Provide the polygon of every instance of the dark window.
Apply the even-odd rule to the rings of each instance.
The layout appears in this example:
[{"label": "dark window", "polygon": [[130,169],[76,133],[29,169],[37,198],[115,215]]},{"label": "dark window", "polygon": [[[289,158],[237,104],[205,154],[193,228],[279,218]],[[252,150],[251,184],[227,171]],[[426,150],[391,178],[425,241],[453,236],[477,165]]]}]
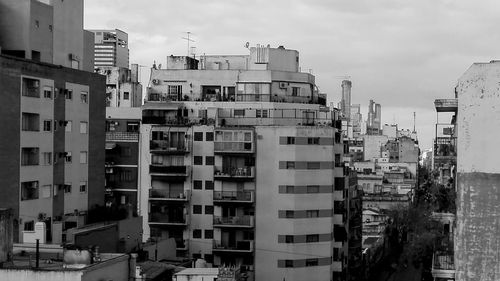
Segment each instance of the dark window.
[{"label": "dark window", "polygon": [[317,234],[312,234],[310,235],[306,235],[306,242],[310,243],[315,242],[319,242],[319,235]]},{"label": "dark window", "polygon": [[293,161],[286,161],[286,169],[295,169],[295,162]]},{"label": "dark window", "polygon": [[[193,259],[197,260],[195,259],[201,259],[201,257],[202,257],[200,253],[193,253],[192,255]],[[200,231],[200,239],[201,237],[201,229]]]},{"label": "dark window", "polygon": [[205,181],[205,190],[213,190],[214,188],[214,182],[212,181]]},{"label": "dark window", "polygon": [[193,214],[202,214],[202,205],[193,205]]},{"label": "dark window", "polygon": [[293,260],[285,260],[285,267],[292,268],[293,266]]},{"label": "dark window", "polygon": [[34,231],[34,224],[35,224],[33,220],[32,221],[28,221],[24,223],[24,231]]},{"label": "dark window", "polygon": [[310,137],[312,138],[308,138],[308,144],[312,144],[317,145],[319,144],[319,137]]},{"label": "dark window", "polygon": [[39,197],[39,182],[37,181],[30,181],[28,182],[22,182],[21,185],[21,200],[29,200],[38,199]]},{"label": "dark window", "polygon": [[307,217],[310,218],[319,217],[319,210],[307,210],[306,213]]},{"label": "dark window", "polygon": [[294,211],[287,210],[285,213],[286,218],[294,218]]},{"label": "dark window", "polygon": [[234,109],[234,116],[237,117],[244,117],[245,115],[245,109]]},{"label": "dark window", "polygon": [[195,132],[194,135],[194,141],[203,141],[203,132]]},{"label": "dark window", "polygon": [[295,137],[287,137],[287,144],[295,144]]},{"label": "dark window", "polygon": [[[200,229],[194,229],[193,232],[193,238],[202,238],[202,230]],[[194,253],[193,256],[194,258]],[[200,256],[201,258],[201,253]]]},{"label": "dark window", "polygon": [[288,185],[286,187],[286,193],[294,193],[294,186]]},{"label": "dark window", "polygon": [[25,78],[23,78],[22,81],[23,84],[22,93],[23,96],[34,97],[40,97],[40,81],[35,79]]},{"label": "dark window", "polygon": [[202,181],[198,180],[194,180],[193,183],[193,189],[197,189],[201,190],[202,188]]},{"label": "dark window", "polygon": [[39,123],[39,114],[29,113],[22,112],[22,130],[25,131],[39,131],[40,124]]},{"label": "dark window", "polygon": [[123,98],[125,99],[123,100],[129,100],[129,92],[124,92]]},{"label": "dark window", "polygon": [[203,157],[201,156],[194,156],[194,165],[203,165]]},{"label": "dark window", "polygon": [[292,235],[286,235],[285,238],[285,243],[294,243],[294,236]]},{"label": "dark window", "polygon": [[21,165],[24,166],[35,165],[39,165],[39,148],[22,148],[21,161]]},{"label": "dark window", "polygon": [[138,132],[139,130],[139,122],[127,122],[127,132]]},{"label": "dark window", "polygon": [[206,229],[205,232],[205,239],[213,239],[213,230],[209,229]]},{"label": "dark window", "polygon": [[243,239],[246,240],[254,240],[254,232],[252,231],[243,231]]},{"label": "dark window", "polygon": [[121,151],[120,149],[121,155],[121,156],[130,157],[132,153],[131,150],[131,148],[129,147],[122,147]]},{"label": "dark window", "polygon": [[334,189],[337,190],[344,190],[345,188],[345,178],[341,177],[335,177],[334,182]]},{"label": "dark window", "polygon": [[318,266],[318,259],[314,258],[316,259],[306,259],[306,267],[314,266]]},{"label": "dark window", "polygon": [[214,133],[212,132],[206,132],[205,140],[208,141],[213,141],[214,139]]},{"label": "dark window", "polygon": [[319,193],[319,186],[317,185],[308,185],[307,188],[307,193]]},{"label": "dark window", "polygon": [[213,215],[214,211],[214,206],[210,205],[206,205],[205,208],[205,214],[209,215]]},{"label": "dark window", "polygon": [[214,156],[206,156],[205,163],[205,165],[214,165]]},{"label": "dark window", "polygon": [[213,263],[213,255],[211,254],[206,254],[205,253],[204,258],[207,263]]},{"label": "dark window", "polygon": [[307,169],[320,169],[320,162],[307,162]]}]

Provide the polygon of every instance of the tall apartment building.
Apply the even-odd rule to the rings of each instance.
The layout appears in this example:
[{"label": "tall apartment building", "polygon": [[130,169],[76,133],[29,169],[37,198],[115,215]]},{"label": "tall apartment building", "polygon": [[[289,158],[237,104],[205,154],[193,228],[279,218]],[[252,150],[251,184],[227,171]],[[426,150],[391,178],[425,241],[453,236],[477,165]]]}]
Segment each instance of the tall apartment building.
[{"label": "tall apartment building", "polygon": [[0,114],[8,124],[3,131],[3,145],[0,149],[2,172],[0,180],[2,195],[0,206],[13,209],[14,219],[14,237],[16,242],[34,242],[33,233],[38,222],[45,222],[42,241],[61,243],[64,229],[84,224],[88,212],[103,204],[104,164],[104,106],[101,99],[104,93],[105,83],[103,76],[87,71],[92,71],[93,34],[83,30],[83,1],[45,1],[23,0],[18,1],[0,0],[0,7],[0,85]]},{"label": "tall apartment building", "polygon": [[367,130],[366,134],[371,135],[380,135],[381,133],[381,105],[377,103],[376,103],[372,100],[371,99],[369,105],[368,109]]},{"label": "tall apartment building", "polygon": [[199,61],[186,57],[168,57],[167,69],[153,69],[146,104],[142,107],[141,146],[141,214],[148,218],[144,225],[144,238],[172,237],[176,239],[178,253],[190,257],[202,257],[215,266],[226,264],[243,265],[250,279],[261,280],[273,279],[300,280],[345,280],[349,274],[348,234],[349,226],[346,200],[349,181],[342,159],[344,149],[340,125],[332,111],[318,105],[314,79],[311,74],[298,72],[298,52],[281,48],[258,47],[250,49],[250,55],[201,57]]},{"label": "tall apartment building", "polygon": [[91,30],[94,34],[94,68],[109,67],[114,67],[129,68],[129,60],[128,37],[127,33],[118,29],[112,30]]},{"label": "tall apartment building", "polygon": [[29,59],[81,70],[93,71],[93,33],[83,29],[83,0],[64,1],[56,0],[0,0],[0,44],[3,54]]},{"label": "tall apartment building", "polygon": [[351,119],[351,91],[352,85],[351,81],[347,80],[343,80],[341,85],[342,89],[341,110],[345,117],[349,120]]}]

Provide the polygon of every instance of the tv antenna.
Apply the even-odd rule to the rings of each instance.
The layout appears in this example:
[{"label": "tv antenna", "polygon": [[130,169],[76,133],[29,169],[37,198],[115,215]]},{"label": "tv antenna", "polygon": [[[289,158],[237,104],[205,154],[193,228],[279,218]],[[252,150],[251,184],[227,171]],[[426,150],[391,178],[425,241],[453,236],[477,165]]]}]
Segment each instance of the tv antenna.
[{"label": "tv antenna", "polygon": [[187,36],[185,37],[180,37],[183,39],[187,41],[187,55],[189,58],[190,52],[190,42],[195,42],[194,40],[190,39],[190,37],[192,34],[192,33],[188,31],[187,33],[186,31]]}]

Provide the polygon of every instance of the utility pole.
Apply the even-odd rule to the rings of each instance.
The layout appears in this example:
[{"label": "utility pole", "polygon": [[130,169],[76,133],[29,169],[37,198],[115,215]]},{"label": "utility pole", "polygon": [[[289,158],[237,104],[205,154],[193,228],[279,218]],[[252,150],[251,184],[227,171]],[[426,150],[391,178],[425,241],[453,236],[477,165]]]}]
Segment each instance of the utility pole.
[{"label": "utility pole", "polygon": [[187,41],[187,55],[189,58],[190,46],[190,42],[195,42],[194,40],[190,39],[190,36],[192,33],[188,31],[189,32],[185,32],[187,33],[187,37],[180,37],[183,39]]}]

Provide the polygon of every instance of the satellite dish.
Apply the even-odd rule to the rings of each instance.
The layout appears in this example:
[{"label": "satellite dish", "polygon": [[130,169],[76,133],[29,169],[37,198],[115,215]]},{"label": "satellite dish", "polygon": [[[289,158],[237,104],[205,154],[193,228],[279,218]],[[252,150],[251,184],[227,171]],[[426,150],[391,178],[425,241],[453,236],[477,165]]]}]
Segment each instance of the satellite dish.
[{"label": "satellite dish", "polygon": [[248,48],[249,48],[250,44],[249,42],[246,42],[245,47]]}]

